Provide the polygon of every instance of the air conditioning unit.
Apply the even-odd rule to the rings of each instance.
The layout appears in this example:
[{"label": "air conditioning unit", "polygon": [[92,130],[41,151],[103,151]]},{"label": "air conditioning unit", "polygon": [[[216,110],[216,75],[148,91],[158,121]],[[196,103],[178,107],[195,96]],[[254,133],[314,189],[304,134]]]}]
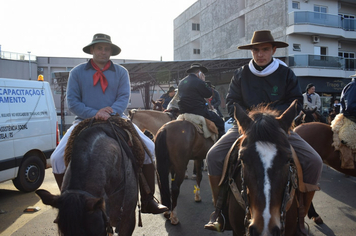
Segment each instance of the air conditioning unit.
[{"label": "air conditioning unit", "polygon": [[312,42],[315,43],[319,43],[320,41],[320,37],[318,36],[312,36]]}]

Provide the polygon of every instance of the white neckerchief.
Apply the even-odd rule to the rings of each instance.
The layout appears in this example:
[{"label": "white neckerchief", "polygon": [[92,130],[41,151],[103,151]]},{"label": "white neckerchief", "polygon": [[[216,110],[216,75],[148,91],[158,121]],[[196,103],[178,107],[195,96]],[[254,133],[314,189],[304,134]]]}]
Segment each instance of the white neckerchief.
[{"label": "white neckerchief", "polygon": [[253,62],[253,58],[249,63],[249,68],[251,72],[255,75],[259,77],[262,77],[267,76],[271,74],[278,69],[279,65],[280,64],[286,67],[288,66],[282,61],[278,59],[272,58],[273,60],[271,64],[266,67],[266,68],[261,71],[259,71],[254,67]]}]

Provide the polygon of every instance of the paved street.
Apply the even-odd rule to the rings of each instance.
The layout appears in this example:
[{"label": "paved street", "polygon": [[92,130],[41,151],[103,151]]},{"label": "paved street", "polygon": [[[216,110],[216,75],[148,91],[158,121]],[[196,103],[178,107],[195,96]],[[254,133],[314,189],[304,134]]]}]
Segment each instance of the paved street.
[{"label": "paved street", "polygon": [[[355,235],[356,229],[356,178],[343,175],[324,165],[320,183],[322,190],[316,193],[314,203],[315,207],[319,214],[323,219],[325,224],[318,226],[308,219],[306,221],[310,228],[310,235],[315,236],[324,235],[351,236]],[[44,205],[34,193],[21,193],[14,188],[11,181],[0,184],[0,209],[7,212],[4,214],[0,214],[0,235],[13,236],[38,235],[57,236],[57,229],[56,225],[52,223],[56,215],[56,210]],[[208,221],[209,216],[213,209],[211,201],[211,196],[207,173],[203,172],[203,182],[201,187],[202,203],[195,203],[193,193],[195,181],[190,179],[184,181],[178,203],[180,207],[178,211],[178,216],[180,220],[180,224],[174,227],[160,215],[152,215],[142,214],[143,227],[136,227],[133,236],[180,236],[184,235],[191,236],[202,235],[212,236],[210,235],[231,236],[232,232],[217,233],[208,231],[203,229],[204,224]],[[49,168],[46,172],[45,181],[41,187],[48,190],[53,193],[59,193],[50,169]],[[24,213],[23,210],[29,206],[39,206],[41,210],[34,213]],[[192,175],[192,161],[189,165],[189,174]],[[158,191],[156,195],[158,198]]]}]

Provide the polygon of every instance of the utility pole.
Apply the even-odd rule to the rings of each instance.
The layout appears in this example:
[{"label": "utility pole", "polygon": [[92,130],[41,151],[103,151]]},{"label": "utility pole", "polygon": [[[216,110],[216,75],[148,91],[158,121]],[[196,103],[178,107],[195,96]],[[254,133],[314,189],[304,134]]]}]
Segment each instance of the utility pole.
[{"label": "utility pole", "polygon": [[31,58],[30,57],[31,51],[28,51],[29,57],[29,73],[30,75],[29,80],[33,79],[32,78],[31,73]]}]

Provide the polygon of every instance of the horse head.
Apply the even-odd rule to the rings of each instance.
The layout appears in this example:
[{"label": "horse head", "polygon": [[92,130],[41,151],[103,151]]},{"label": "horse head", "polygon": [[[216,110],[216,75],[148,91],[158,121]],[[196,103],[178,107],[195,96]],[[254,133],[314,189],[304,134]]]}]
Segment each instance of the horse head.
[{"label": "horse head", "polygon": [[303,122],[304,123],[314,122],[319,120],[319,118],[316,112],[317,108],[315,106],[315,108],[310,110],[308,109],[302,109],[303,113],[304,113]]},{"label": "horse head", "polygon": [[279,235],[284,232],[285,210],[284,204],[288,199],[286,191],[289,182],[290,168],[290,163],[292,159],[292,152],[287,137],[297,110],[297,99],[290,106],[282,115],[278,116],[278,112],[267,107],[259,107],[253,110],[247,115],[239,105],[235,104],[235,118],[239,125],[240,132],[243,136],[240,145],[238,157],[241,162],[242,168],[241,172],[242,184],[242,195],[245,201],[247,225],[246,225],[246,233],[253,235]]},{"label": "horse head", "polygon": [[153,104],[153,110],[161,111],[165,111],[164,110],[163,106],[162,106],[165,100],[166,99],[161,98],[159,99],[156,101],[155,102],[152,98],[151,101]]},{"label": "horse head", "polygon": [[[76,192],[66,191],[59,196],[53,195],[49,192],[45,190],[37,190],[36,194],[40,197],[44,204],[49,205],[60,210],[56,219],[60,233],[60,235],[66,236],[67,235],[100,235],[105,236],[111,228],[107,217],[105,213],[105,206],[103,198],[97,198],[84,191]],[[75,202],[77,204],[67,204]],[[84,213],[87,217],[82,217]]]}]

